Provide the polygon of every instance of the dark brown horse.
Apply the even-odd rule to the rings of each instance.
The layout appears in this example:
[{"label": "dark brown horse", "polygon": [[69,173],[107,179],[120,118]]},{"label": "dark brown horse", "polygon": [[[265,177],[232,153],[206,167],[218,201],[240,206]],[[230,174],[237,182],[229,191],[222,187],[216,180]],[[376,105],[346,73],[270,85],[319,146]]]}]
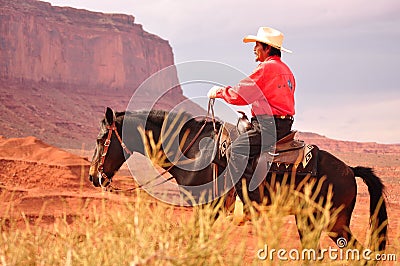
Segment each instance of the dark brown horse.
[{"label": "dark brown horse", "polygon": [[[230,178],[225,178],[225,170],[227,162],[216,159],[214,146],[212,140],[216,131],[221,127],[221,123],[217,122],[214,127],[212,122],[193,119],[186,119],[181,127],[176,127],[177,114],[169,114],[163,111],[140,111],[127,113],[123,112],[115,112],[108,107],[105,116],[101,123],[97,143],[90,170],[89,179],[96,186],[107,186],[116,172],[133,151],[145,154],[146,145],[144,143],[140,128],[152,133],[155,143],[161,138],[163,128],[172,128],[172,131],[179,131],[178,137],[178,145],[174,153],[185,151],[183,155],[177,161],[192,160],[182,168],[177,162],[169,160],[175,164],[171,167],[163,167],[175,178],[177,183],[188,188],[201,188],[199,192],[194,189],[190,191],[196,199],[200,199],[200,195],[210,192],[214,186],[205,187],[201,185],[213,183],[213,169],[209,163],[213,162],[218,165],[219,175],[217,181],[219,189],[217,195],[225,194],[227,188],[235,186],[236,191],[243,201],[242,182],[229,185]],[[318,150],[317,175],[308,180],[303,176],[296,176],[295,181],[296,185],[313,179],[317,181],[325,179],[320,188],[316,199],[326,199],[331,186],[333,194],[331,212],[339,211],[330,235],[335,244],[338,239],[343,238],[348,242],[355,239],[349,230],[351,217],[356,202],[357,188],[355,176],[361,177],[368,187],[370,198],[370,212],[372,232],[376,232],[379,238],[377,245],[379,250],[385,250],[387,234],[387,218],[386,207],[383,195],[384,186],[379,178],[373,173],[372,169],[364,167],[350,167],[326,151]],[[250,200],[262,203],[263,197],[269,197],[270,188],[248,191]],[[268,174],[264,183],[271,184],[272,175]],[[282,182],[284,176],[276,175],[276,183]],[[301,238],[305,232],[298,225],[299,233]],[[248,186],[250,180],[245,180]]]}]

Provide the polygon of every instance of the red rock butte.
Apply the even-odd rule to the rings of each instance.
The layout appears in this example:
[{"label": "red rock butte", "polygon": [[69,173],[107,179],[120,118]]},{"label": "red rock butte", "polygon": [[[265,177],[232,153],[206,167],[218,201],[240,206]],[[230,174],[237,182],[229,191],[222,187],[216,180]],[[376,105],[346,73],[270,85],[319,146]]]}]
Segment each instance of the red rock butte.
[{"label": "red rock butte", "polygon": [[44,2],[28,0],[2,0],[0,12],[1,20],[1,43],[2,47],[0,57],[0,77],[10,79],[40,81],[90,87],[102,86],[115,90],[136,88],[144,79],[161,69],[174,64],[172,49],[168,42],[155,35],[144,31],[141,25],[134,23],[134,16],[119,14],[107,14],[66,7],[56,7]]},{"label": "red rock butte", "polygon": [[[177,77],[172,49],[168,42],[154,34],[146,32],[140,24],[136,24],[134,16],[121,14],[108,14],[67,7],[57,7],[45,2],[30,0],[0,0],[0,111],[1,135],[8,137],[24,137],[32,135],[53,145],[78,148],[84,143],[92,143],[97,136],[98,124],[107,105],[118,111],[125,110],[132,95],[142,82],[161,69],[172,66],[169,76],[162,79],[163,84],[177,84]],[[156,84],[148,91],[148,95],[163,95],[162,99],[156,103],[156,108],[169,110],[186,99],[179,85],[166,89],[161,88]],[[150,99],[143,94],[141,99],[137,99],[137,109],[143,108]],[[201,108],[189,102],[187,111]]]}]

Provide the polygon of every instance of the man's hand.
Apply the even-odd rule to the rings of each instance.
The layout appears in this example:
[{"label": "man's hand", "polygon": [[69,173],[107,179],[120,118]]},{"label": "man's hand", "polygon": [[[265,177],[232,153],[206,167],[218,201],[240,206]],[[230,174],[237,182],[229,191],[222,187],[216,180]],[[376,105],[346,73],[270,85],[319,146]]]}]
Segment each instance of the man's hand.
[{"label": "man's hand", "polygon": [[222,89],[223,89],[223,87],[217,86],[213,86],[209,91],[207,94],[207,97],[211,99],[212,99],[216,98],[217,94],[218,91]]}]

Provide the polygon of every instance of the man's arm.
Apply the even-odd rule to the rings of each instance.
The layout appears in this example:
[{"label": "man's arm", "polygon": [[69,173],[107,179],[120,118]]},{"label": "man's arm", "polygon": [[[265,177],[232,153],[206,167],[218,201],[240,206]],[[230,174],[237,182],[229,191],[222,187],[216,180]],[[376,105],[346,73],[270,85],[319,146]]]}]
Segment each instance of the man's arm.
[{"label": "man's arm", "polygon": [[229,87],[219,87],[216,91],[216,98],[222,98],[228,103],[235,105],[247,105],[251,104],[258,99],[264,96],[259,86],[263,84],[263,74],[264,70],[262,66],[259,66],[250,76],[245,78],[239,82],[236,86],[232,87],[228,86]]}]

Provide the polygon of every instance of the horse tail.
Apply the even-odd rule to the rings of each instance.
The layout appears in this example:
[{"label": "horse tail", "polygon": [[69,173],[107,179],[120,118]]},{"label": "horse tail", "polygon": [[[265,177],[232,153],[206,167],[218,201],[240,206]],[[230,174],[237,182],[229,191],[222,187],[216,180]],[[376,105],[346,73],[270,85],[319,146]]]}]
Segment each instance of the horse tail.
[{"label": "horse tail", "polygon": [[388,228],[387,220],[388,218],[386,209],[386,205],[384,195],[384,190],[385,188],[380,178],[376,176],[374,172],[371,168],[363,167],[357,166],[359,167],[350,167],[353,171],[355,176],[361,177],[364,183],[367,185],[370,196],[370,220],[372,232],[373,233],[378,230],[377,234],[379,243],[379,250],[384,250],[386,246],[387,232],[387,226]]}]

